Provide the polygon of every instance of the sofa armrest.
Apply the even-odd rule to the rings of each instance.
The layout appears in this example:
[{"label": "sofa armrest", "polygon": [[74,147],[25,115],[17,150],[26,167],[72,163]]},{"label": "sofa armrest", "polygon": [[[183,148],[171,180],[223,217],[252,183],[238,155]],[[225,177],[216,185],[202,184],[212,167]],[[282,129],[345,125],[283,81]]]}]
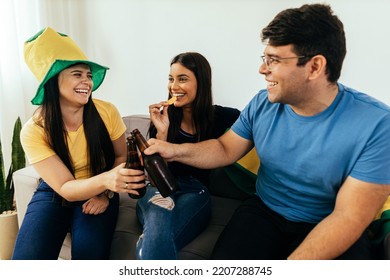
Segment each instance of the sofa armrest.
[{"label": "sofa armrest", "polygon": [[31,165],[21,169],[14,172],[13,177],[14,184],[15,190],[15,198],[17,210],[18,222],[20,228],[20,224],[21,225],[26,212],[27,207],[39,183],[40,178],[38,174],[35,169]]}]

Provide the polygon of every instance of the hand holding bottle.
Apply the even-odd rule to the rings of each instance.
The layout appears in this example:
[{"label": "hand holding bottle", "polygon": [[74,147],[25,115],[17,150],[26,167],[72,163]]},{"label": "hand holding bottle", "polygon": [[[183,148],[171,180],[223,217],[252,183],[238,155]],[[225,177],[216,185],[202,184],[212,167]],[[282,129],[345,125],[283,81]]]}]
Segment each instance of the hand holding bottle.
[{"label": "hand holding bottle", "polygon": [[175,144],[164,141],[159,140],[159,139],[158,139],[153,138],[149,139],[148,144],[149,146],[145,152],[146,155],[150,155],[158,153],[162,157],[163,157],[165,161],[169,162],[175,160],[177,155],[175,147],[180,145]]},{"label": "hand holding bottle", "polygon": [[137,146],[141,153],[143,160],[144,166],[150,178],[153,185],[158,188],[160,193],[164,198],[176,191],[176,182],[167,165],[163,158],[159,154],[147,155],[144,154],[144,150],[149,147],[149,145],[138,129],[134,129],[132,132],[136,141]]},{"label": "hand holding bottle", "polygon": [[129,169],[125,167],[126,163],[125,162],[118,165],[112,169],[97,176],[98,183],[99,183],[105,187],[107,192],[107,197],[110,198],[109,191],[119,193],[129,193],[137,194],[134,192],[138,192],[138,189],[146,186],[140,183],[145,181],[145,174],[143,170],[133,169]]},{"label": "hand holding bottle", "polygon": [[[132,134],[131,136],[127,137],[127,158],[125,166],[125,168],[138,170],[143,171],[144,171],[144,169],[142,165],[139,157],[135,140]],[[130,193],[128,194],[131,198],[136,199],[138,199],[144,196],[146,192],[145,180],[143,180],[138,183],[144,185],[144,187],[136,189],[138,193],[138,195]]]}]

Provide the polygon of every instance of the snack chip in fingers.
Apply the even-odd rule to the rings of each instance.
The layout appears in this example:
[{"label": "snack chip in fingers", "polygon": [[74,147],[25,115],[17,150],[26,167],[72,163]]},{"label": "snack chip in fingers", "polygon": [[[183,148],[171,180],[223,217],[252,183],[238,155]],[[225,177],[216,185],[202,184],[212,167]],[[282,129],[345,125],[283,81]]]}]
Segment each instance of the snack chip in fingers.
[{"label": "snack chip in fingers", "polygon": [[169,105],[175,104],[173,103],[178,99],[176,98],[178,97],[174,96],[167,101]]}]

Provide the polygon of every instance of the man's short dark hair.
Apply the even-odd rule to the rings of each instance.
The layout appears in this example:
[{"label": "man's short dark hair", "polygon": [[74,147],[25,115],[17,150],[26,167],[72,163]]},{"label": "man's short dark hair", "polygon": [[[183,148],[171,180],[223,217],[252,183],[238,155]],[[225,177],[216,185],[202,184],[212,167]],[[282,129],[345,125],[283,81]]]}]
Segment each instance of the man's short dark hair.
[{"label": "man's short dark hair", "polygon": [[308,4],[297,8],[287,9],[279,13],[262,31],[261,36],[261,40],[273,46],[283,46],[292,44],[297,55],[306,57],[299,59],[298,65],[304,65],[312,57],[319,54],[324,56],[327,60],[326,73],[330,82],[335,83],[339,79],[344,58],[346,54],[346,42],[343,24],[333,12],[330,6],[325,4]]}]

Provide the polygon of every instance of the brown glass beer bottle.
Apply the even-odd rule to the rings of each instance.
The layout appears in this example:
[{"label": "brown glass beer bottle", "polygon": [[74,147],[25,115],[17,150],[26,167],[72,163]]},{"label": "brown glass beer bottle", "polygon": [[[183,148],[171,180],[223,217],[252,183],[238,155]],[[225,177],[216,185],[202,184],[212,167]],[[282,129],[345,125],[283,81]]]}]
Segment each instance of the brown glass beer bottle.
[{"label": "brown glass beer bottle", "polygon": [[141,153],[143,159],[143,163],[148,175],[151,182],[159,191],[162,196],[166,197],[176,191],[176,184],[174,178],[169,169],[165,161],[159,154],[145,155],[144,151],[149,145],[143,136],[138,129],[135,129],[131,132],[134,136],[137,146]]},{"label": "brown glass beer bottle", "polygon": [[[136,143],[134,137],[131,135],[127,137],[127,157],[126,161],[125,168],[134,169],[144,171],[144,169],[141,163],[138,153]],[[142,187],[144,188],[139,188],[135,190],[139,193],[138,195],[134,194],[128,194],[131,198],[136,199],[142,198],[145,194],[146,190],[146,186]],[[145,180],[143,180],[138,183],[142,184],[145,184]]]}]

